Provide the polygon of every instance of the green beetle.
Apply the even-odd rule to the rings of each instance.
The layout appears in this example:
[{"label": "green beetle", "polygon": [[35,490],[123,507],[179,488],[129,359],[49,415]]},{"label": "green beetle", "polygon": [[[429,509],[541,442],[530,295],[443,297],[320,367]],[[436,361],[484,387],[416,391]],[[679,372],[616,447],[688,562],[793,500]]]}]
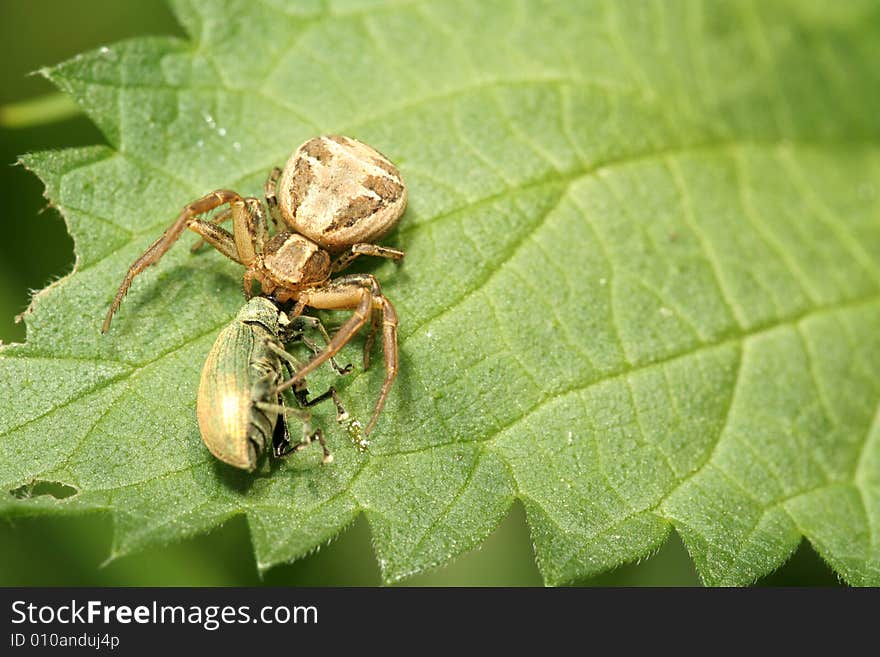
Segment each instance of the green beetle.
[{"label": "green beetle", "polygon": [[[309,402],[305,385],[294,386],[294,395],[302,408],[288,407],[277,389],[283,382],[282,367],[286,368],[290,377],[301,364],[284,349],[284,343],[303,331],[303,324],[312,318],[302,318],[294,327],[272,300],[262,297],[253,297],[240,311],[234,321],[221,331],[208,355],[201,374],[197,402],[198,423],[203,441],[213,455],[227,464],[249,471],[254,471],[264,451],[271,445],[274,457],[281,457],[304,448],[317,439],[323,450],[323,463],[331,462],[332,458],[320,429],[309,432],[309,412],[304,409],[332,397],[337,407],[337,419],[341,422],[348,418],[333,387]],[[303,438],[297,445],[291,444],[286,415],[296,415],[303,421]],[[348,369],[342,369],[334,364],[338,371],[346,373]]]}]

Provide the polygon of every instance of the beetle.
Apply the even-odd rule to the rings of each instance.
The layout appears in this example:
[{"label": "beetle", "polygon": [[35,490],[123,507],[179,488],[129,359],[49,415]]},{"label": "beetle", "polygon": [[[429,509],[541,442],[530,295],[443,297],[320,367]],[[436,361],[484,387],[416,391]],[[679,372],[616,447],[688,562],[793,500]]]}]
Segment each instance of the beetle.
[{"label": "beetle", "polygon": [[[303,379],[293,390],[301,408],[286,406],[282,393],[275,391],[282,380],[282,366],[290,372],[301,364],[284,349],[284,343],[303,331],[303,321],[293,328],[284,312],[270,299],[258,296],[251,299],[239,312],[234,320],[221,331],[209,353],[202,370],[197,399],[197,417],[202,438],[211,453],[223,462],[253,472],[270,443],[274,457],[282,457],[305,448],[317,439],[323,450],[322,463],[330,463],[332,458],[320,428],[310,433],[308,408],[331,397],[337,406],[337,418],[341,423],[348,418],[333,387],[309,402]],[[297,415],[303,423],[303,435],[300,443],[292,444],[286,419],[287,415]],[[336,366],[340,372],[346,373],[349,369]]]},{"label": "beetle", "polygon": [[[323,349],[277,389],[277,393],[296,384],[340,351],[368,321],[369,329],[363,352],[364,369],[368,368],[374,339],[381,323],[386,376],[364,435],[369,435],[377,421],[398,371],[397,314],[393,304],[383,295],[378,280],[370,274],[353,274],[332,278],[362,254],[401,261],[404,251],[374,244],[392,230],[406,209],[407,191],[396,165],[370,146],[349,137],[334,135],[312,138],[298,147],[282,170],[273,168],[264,187],[265,205],[278,232],[270,238],[263,202],[227,189],[219,189],[186,205],[172,225],[130,266],[105,317],[102,330],[105,334],[134,278],[150,265],[156,264],[188,227],[231,260],[244,265],[243,285],[246,299],[253,296],[253,281],[259,282],[263,292],[280,302],[295,301],[290,317],[298,316],[308,307],[319,309],[348,309],[354,312]],[[200,217],[223,206],[229,206],[208,220]],[[232,233],[219,225],[231,219]]]}]

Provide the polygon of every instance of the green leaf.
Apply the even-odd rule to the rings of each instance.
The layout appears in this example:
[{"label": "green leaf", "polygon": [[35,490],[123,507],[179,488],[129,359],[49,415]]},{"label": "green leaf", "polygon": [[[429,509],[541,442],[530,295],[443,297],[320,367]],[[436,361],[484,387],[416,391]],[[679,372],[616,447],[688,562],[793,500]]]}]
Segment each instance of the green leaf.
[{"label": "green leaf", "polygon": [[[246,515],[260,569],[297,558],[336,535],[362,511],[369,520],[383,577],[392,582],[478,546],[519,498],[526,508],[540,569],[549,584],[571,581],[650,554],[677,530],[707,584],[746,584],[780,566],[804,537],[848,583],[880,585],[880,71],[880,11],[875,3],[708,3],[459,2],[175,0],[173,6],[192,41],[146,37],[87,54],[45,72],[96,121],[111,145],[26,156],[76,239],[75,273],[37,295],[27,318],[27,343],[5,347],[0,358],[0,416],[0,480],[7,491],[0,508],[3,514],[107,510],[116,518],[113,556],[207,530],[237,514]],[[409,211],[386,243],[407,250],[405,264],[369,263],[401,316],[401,373],[365,457],[322,415],[337,460],[322,469],[317,451],[298,454],[266,476],[247,476],[214,462],[199,439],[194,407],[200,367],[216,335],[241,305],[240,268],[211,250],[192,257],[189,237],[136,282],[107,336],[99,334],[102,317],[126,268],[190,200],[220,186],[259,196],[266,174],[306,138],[320,133],[343,133],[367,141],[398,163],[409,187]],[[378,365],[339,384],[350,411],[366,420],[384,375]],[[359,341],[344,356],[359,364]]]}]

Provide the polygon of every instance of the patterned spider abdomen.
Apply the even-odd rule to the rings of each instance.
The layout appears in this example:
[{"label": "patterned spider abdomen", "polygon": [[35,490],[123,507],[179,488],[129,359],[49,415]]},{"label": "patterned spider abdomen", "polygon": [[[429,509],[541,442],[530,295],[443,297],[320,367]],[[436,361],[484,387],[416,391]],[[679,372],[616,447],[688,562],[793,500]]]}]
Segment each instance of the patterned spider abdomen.
[{"label": "patterned spider abdomen", "polygon": [[406,187],[396,166],[375,149],[355,139],[343,136],[331,135],[312,138],[298,148],[286,164],[277,187],[278,202],[282,217],[291,229],[307,237],[329,251],[339,252],[356,243],[372,243],[378,241],[394,227],[405,210],[407,198]]}]

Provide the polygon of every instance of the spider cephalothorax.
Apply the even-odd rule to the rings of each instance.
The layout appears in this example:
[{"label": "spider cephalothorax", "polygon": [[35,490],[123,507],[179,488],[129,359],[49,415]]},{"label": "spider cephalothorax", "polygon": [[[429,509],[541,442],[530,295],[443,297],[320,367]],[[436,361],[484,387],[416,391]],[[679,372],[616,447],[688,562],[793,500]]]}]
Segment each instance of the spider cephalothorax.
[{"label": "spider cephalothorax", "polygon": [[[278,301],[296,301],[291,317],[301,314],[306,307],[325,309],[351,309],[355,311],[321,352],[298,371],[285,385],[293,385],[337,353],[369,320],[371,329],[364,347],[364,366],[368,367],[373,339],[381,320],[386,377],[365,434],[373,430],[397,372],[397,314],[391,302],[383,296],[378,282],[372,275],[356,274],[331,278],[362,254],[400,260],[405,252],[373,244],[395,226],[406,207],[406,188],[397,168],[385,157],[364,143],[341,135],[311,138],[296,150],[283,170],[273,169],[265,186],[265,200],[274,225],[285,228],[270,238],[263,202],[256,198],[245,198],[230,190],[217,190],[185,206],[175,222],[131,265],[104,320],[103,333],[107,330],[135,276],[160,259],[188,227],[220,252],[246,267],[243,278],[245,297],[252,297],[254,280]],[[229,207],[209,220],[199,217],[225,205]],[[232,233],[218,225],[232,219]]]}]

